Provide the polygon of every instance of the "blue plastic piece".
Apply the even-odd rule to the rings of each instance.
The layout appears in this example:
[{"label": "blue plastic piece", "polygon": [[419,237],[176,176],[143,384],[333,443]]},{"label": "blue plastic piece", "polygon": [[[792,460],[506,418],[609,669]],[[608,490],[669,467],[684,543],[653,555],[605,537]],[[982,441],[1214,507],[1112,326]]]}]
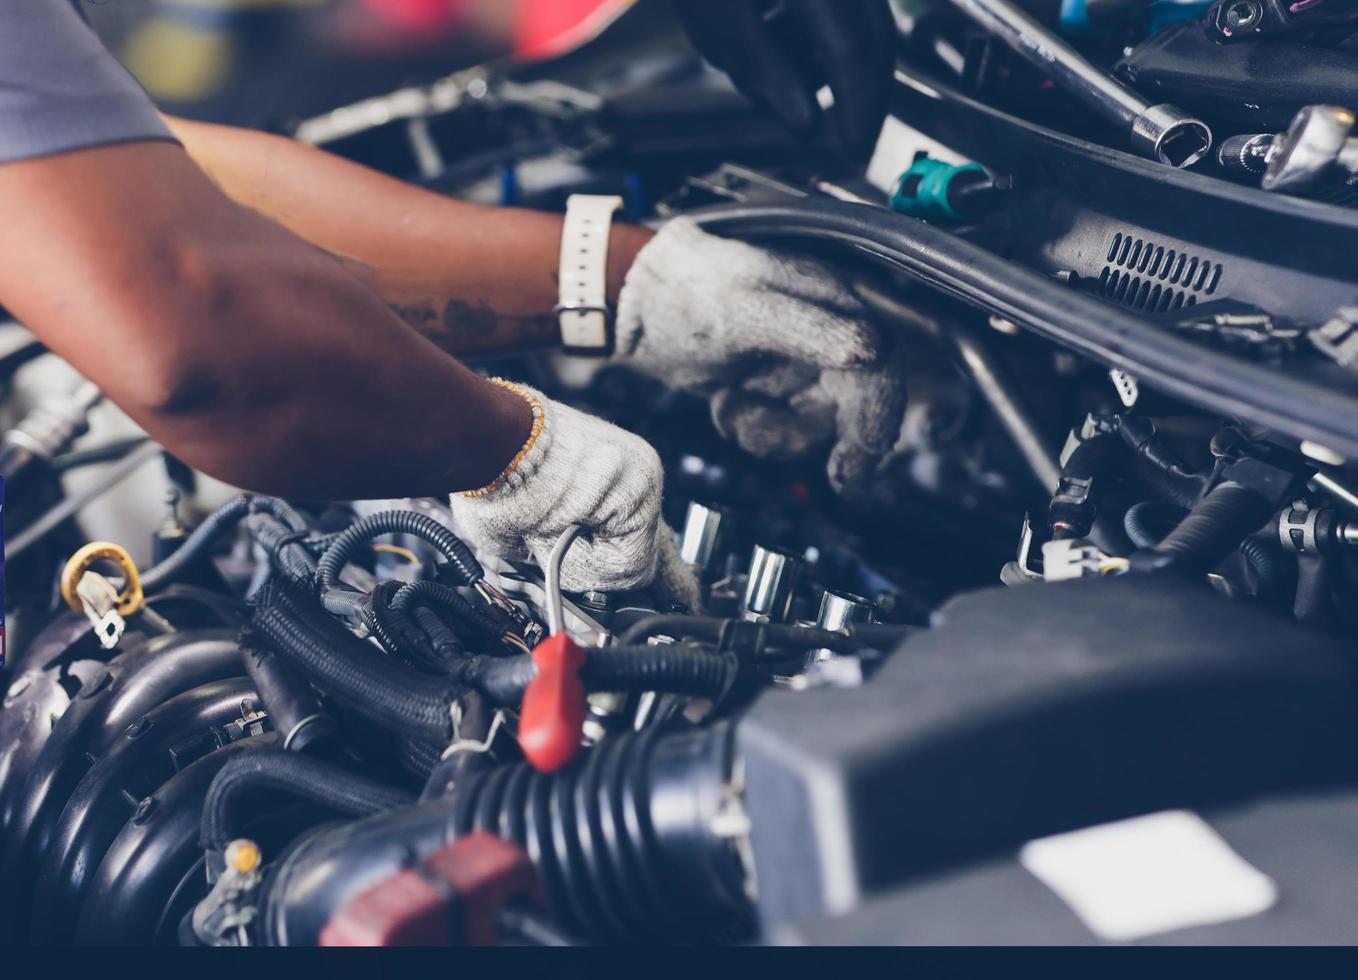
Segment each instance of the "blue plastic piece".
[{"label": "blue plastic piece", "polygon": [[955,165],[926,157],[918,160],[902,174],[894,186],[889,202],[891,209],[908,216],[925,219],[961,221],[967,217],[956,210],[951,202],[949,193],[954,181],[966,174],[970,179],[977,175],[984,179],[988,176],[983,167],[974,163]]},{"label": "blue plastic piece", "polygon": [[1059,22],[1061,30],[1067,34],[1079,36],[1108,36],[1120,27],[1127,26],[1143,29],[1152,35],[1169,24],[1202,19],[1215,0],[1155,0],[1148,4],[1131,5],[1125,8],[1125,16],[1117,19],[1107,17],[1099,21],[1091,21],[1088,10],[1088,0],[1061,0]]}]

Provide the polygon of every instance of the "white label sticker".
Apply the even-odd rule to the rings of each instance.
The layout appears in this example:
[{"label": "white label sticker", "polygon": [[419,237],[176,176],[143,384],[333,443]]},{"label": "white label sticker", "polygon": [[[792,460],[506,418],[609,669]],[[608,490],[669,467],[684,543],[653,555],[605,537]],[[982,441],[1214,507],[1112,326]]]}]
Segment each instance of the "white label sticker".
[{"label": "white label sticker", "polygon": [[1167,811],[1031,841],[1020,849],[1019,862],[1064,901],[1091,931],[1106,941],[1129,941],[1164,932],[1233,920],[1261,913],[1277,902],[1277,888],[1272,880],[1242,859],[1212,827],[1191,811]]}]

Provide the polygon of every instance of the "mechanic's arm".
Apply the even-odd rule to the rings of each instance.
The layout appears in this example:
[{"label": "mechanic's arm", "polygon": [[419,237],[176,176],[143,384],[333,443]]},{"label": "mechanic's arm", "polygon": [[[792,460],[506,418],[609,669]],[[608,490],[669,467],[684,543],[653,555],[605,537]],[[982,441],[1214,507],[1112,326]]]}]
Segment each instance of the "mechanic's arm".
[{"label": "mechanic's arm", "polygon": [[[277,221],[310,242],[367,268],[371,286],[410,324],[449,353],[461,356],[509,349],[547,346],[560,342],[560,329],[551,311],[558,298],[557,278],[562,220],[557,214],[489,207],[454,200],[402,182],[320,150],[265,133],[166,117],[165,121],[201,168],[234,200]],[[616,225],[610,239],[607,293],[611,305],[617,304],[627,270],[652,233],[639,227]]]},{"label": "mechanic's arm", "polygon": [[[791,458],[834,439],[828,474],[837,490],[861,486],[897,438],[905,393],[897,365],[857,299],[831,268],[708,235],[682,218],[658,232],[616,224],[610,235],[607,297],[616,310],[616,359],[679,388],[710,396],[717,429],[755,455]],[[561,226],[560,216],[456,202],[287,139],[232,128],[166,119],[196,161],[227,194],[347,261],[410,323],[445,350],[460,355],[555,343],[560,329],[549,311],[556,302]]]},{"label": "mechanic's arm", "polygon": [[47,344],[94,382],[171,452],[211,475],[258,491],[323,499],[444,494],[450,489],[479,487],[493,481],[528,438],[533,417],[525,400],[480,378],[409,329],[346,264],[223,195],[179,147],[167,142],[132,142],[0,165],[0,302]]}]

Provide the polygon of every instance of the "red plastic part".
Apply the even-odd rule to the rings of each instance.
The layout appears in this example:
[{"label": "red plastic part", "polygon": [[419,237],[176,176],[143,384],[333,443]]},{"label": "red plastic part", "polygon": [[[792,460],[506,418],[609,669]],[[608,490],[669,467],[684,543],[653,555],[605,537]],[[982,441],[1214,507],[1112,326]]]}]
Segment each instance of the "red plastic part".
[{"label": "red plastic part", "polygon": [[406,868],[357,895],[336,912],[320,934],[321,946],[414,946],[493,945],[498,943],[497,915],[513,899],[541,906],[541,892],[536,872],[529,857],[517,846],[489,833],[477,832],[460,839],[427,858],[421,867]]},{"label": "red plastic part", "polygon": [[565,766],[580,747],[587,706],[585,688],[578,674],[585,661],[585,653],[568,634],[560,633],[545,638],[531,653],[539,671],[525,691],[521,706],[518,739],[525,757],[540,772],[553,772]]}]

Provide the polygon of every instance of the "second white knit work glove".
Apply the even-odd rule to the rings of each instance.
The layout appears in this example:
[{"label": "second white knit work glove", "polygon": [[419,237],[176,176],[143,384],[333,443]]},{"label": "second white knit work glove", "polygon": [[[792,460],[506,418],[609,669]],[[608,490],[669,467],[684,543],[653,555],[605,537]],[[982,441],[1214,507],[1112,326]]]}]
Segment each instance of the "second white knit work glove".
[{"label": "second white knit work glove", "polygon": [[871,474],[898,440],[906,401],[899,353],[892,350],[860,301],[828,265],[709,235],[689,218],[670,221],[639,254],[627,276],[619,301],[615,358],[680,389],[709,397],[717,430],[757,457],[794,458],[832,440],[828,478],[837,491],[852,490]]},{"label": "second white knit work glove", "polygon": [[494,483],[480,490],[454,494],[449,498],[456,526],[473,548],[517,560],[533,559],[543,568],[554,545],[569,526],[582,523],[590,534],[571,545],[562,566],[562,587],[569,592],[626,590],[652,584],[669,597],[695,610],[700,606],[698,586],[680,558],[672,533],[661,517],[662,467],[655,450],[643,439],[608,422],[551,400],[527,386],[497,382],[525,397],[534,406],[534,429],[522,451]]}]

